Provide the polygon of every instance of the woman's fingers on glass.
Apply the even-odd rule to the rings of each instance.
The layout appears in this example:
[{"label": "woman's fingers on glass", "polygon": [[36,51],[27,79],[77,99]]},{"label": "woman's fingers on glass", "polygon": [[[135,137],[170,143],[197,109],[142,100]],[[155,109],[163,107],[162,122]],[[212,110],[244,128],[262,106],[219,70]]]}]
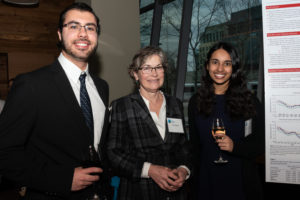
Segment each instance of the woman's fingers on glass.
[{"label": "woman's fingers on glass", "polygon": [[222,140],[216,141],[218,142],[218,146],[219,146],[221,150],[226,151],[232,152],[233,150],[233,142],[230,138],[230,137],[227,136],[227,137]]},{"label": "woman's fingers on glass", "polygon": [[214,136],[217,141],[218,142],[224,140],[224,135],[220,134],[215,134]]}]

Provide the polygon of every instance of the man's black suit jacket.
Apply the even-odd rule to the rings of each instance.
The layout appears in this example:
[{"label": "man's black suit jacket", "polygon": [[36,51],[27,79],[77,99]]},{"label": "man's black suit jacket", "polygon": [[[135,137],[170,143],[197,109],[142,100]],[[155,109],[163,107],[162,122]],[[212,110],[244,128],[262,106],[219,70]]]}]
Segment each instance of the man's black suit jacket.
[{"label": "man's black suit jacket", "polygon": [[[71,188],[73,176],[74,168],[80,166],[82,161],[88,157],[88,147],[92,142],[89,136],[89,130],[85,123],[85,120],[78,102],[67,77],[57,59],[53,64],[42,68],[36,71],[21,75],[15,79],[13,86],[8,96],[6,106],[0,116],[0,174],[27,187],[29,191],[34,191],[43,195],[50,196],[53,200],[55,196],[64,198],[77,199],[84,192],[71,192]],[[106,163],[106,158],[104,150],[108,123],[108,86],[106,82],[98,77],[92,76],[94,82],[100,96],[106,107],[105,120],[99,147],[101,158],[105,169]]]}]

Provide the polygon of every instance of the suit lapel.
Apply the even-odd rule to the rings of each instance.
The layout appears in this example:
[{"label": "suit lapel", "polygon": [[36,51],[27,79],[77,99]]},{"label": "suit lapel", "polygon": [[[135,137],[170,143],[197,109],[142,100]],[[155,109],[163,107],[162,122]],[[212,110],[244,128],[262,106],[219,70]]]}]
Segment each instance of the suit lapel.
[{"label": "suit lapel", "polygon": [[[166,118],[175,118],[182,119],[181,115],[181,111],[179,106],[176,100],[172,100],[174,99],[167,95],[165,95],[166,101]],[[170,133],[168,128],[167,119],[166,122],[166,129],[165,142],[166,142],[172,137],[172,133]]]},{"label": "suit lapel", "polygon": [[108,107],[108,98],[107,94],[108,95],[106,91],[103,90],[103,86],[98,78],[97,79],[94,75],[90,74],[90,76],[91,76],[96,87],[99,95],[103,102],[106,108]]},{"label": "suit lapel", "polygon": [[72,116],[74,121],[74,126],[79,126],[80,130],[83,130],[78,132],[84,133],[84,138],[89,138],[91,137],[86,137],[89,131],[86,125],[85,124],[85,120],[82,111],[74,93],[70,83],[67,77],[58,60],[56,60],[56,61],[52,66],[52,70],[54,74],[53,79],[54,79],[54,83],[56,86],[60,94],[63,98],[61,98],[65,101],[65,105],[68,109],[70,113],[70,116]]},{"label": "suit lapel", "polygon": [[158,129],[157,128],[146,105],[144,101],[139,93],[140,92],[138,92],[131,94],[131,98],[135,100],[135,103],[133,104],[134,108],[137,112],[138,116],[140,116],[142,120],[146,122],[146,124],[151,131],[152,132],[155,134],[157,139],[158,139],[159,143],[163,143],[164,141],[161,136]]},{"label": "suit lapel", "polygon": [[103,102],[105,106],[104,121],[104,122],[101,135],[100,140],[98,147],[100,158],[102,160],[104,156],[104,152],[106,137],[107,137],[108,127],[109,122],[108,121],[109,116],[108,103],[108,95],[107,91],[104,90],[104,86],[100,79],[95,77],[94,75],[90,74],[97,89],[99,95]]},{"label": "suit lapel", "polygon": [[166,116],[165,131],[165,136],[164,141],[166,142],[171,136],[170,132],[169,131],[167,122],[167,118],[172,117],[172,110],[171,108],[175,109],[173,107],[173,106],[168,105],[170,104],[170,100],[169,96],[165,95],[166,103]]}]

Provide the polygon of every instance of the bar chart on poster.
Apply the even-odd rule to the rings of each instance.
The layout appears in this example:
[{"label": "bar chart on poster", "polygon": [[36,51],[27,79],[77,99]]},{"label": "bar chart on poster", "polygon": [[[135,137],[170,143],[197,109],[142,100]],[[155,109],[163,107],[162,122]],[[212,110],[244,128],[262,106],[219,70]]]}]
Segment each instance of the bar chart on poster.
[{"label": "bar chart on poster", "polygon": [[266,181],[271,182],[295,184],[300,184],[300,55],[300,0],[262,0],[263,24],[264,56],[265,92],[265,97],[266,151]]}]

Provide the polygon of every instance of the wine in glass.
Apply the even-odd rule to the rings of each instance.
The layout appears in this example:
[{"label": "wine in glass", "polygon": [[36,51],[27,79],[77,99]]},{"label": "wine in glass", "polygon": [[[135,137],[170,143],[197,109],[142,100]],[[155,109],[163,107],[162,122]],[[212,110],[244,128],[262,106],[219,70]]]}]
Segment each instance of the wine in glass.
[{"label": "wine in glass", "polygon": [[[223,122],[221,118],[215,118],[213,119],[212,128],[212,134],[215,139],[216,140],[221,139],[224,137],[219,135],[222,134],[225,135],[226,133],[225,127]],[[228,160],[224,160],[222,156],[221,150],[219,148],[219,159],[214,161],[214,163],[219,164],[221,164],[228,163]],[[218,135],[216,135],[217,133]]]}]

